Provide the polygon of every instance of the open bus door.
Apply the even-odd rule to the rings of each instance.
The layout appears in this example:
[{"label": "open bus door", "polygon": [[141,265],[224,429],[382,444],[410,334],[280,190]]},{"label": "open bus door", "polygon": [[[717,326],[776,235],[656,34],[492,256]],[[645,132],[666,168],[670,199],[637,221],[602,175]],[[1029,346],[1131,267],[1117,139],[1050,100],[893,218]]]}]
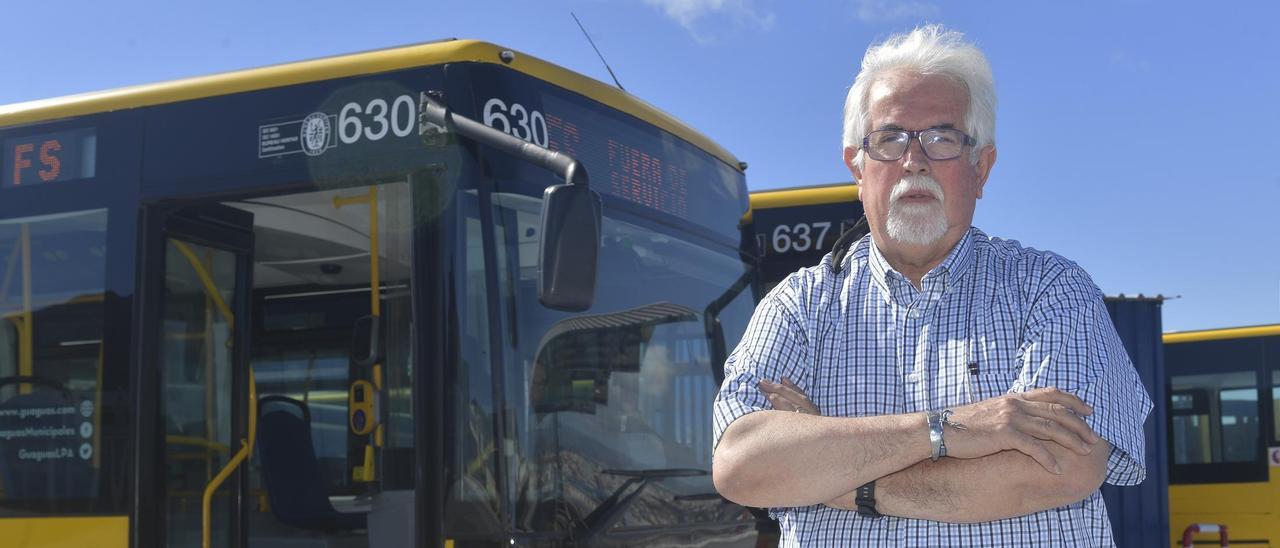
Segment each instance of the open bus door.
[{"label": "open bus door", "polygon": [[[134,546],[231,546],[332,543],[348,546],[396,546],[412,544],[414,440],[409,242],[413,231],[409,180],[392,179],[374,185],[205,201],[193,206],[152,205],[144,214],[142,371],[138,431],[158,433],[139,442],[139,503]],[[363,324],[364,337],[352,335]]]},{"label": "open bus door", "polygon": [[202,546],[202,535],[210,535],[209,546],[243,546],[245,475],[235,470],[249,457],[251,385],[248,363],[249,289],[252,285],[253,215],[242,210],[214,204],[191,207],[152,206],[144,212],[141,299],[145,308],[141,344],[143,371],[138,404],[138,432],[155,432],[154,436],[139,436],[134,546]]}]

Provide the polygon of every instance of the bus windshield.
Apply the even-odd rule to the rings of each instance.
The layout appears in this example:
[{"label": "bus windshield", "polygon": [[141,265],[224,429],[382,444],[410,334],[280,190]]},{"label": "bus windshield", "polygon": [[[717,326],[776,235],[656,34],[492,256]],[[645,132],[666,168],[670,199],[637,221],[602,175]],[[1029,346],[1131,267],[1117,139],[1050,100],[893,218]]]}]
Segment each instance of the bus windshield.
[{"label": "bus windshield", "polygon": [[[704,311],[748,269],[732,248],[711,246],[671,231],[648,227],[639,219],[605,213],[597,301],[590,311],[574,315],[546,310],[531,298],[536,277],[536,203],[517,195],[503,194],[495,202],[502,225],[501,249],[511,270],[499,275],[507,284],[503,293],[513,302],[515,331],[520,334],[514,353],[507,362],[506,399],[515,421],[507,427],[516,446],[506,465],[517,529],[563,531],[568,516],[590,530],[638,527],[666,527],[737,519],[742,510],[722,503],[711,484],[710,407],[718,386]],[[742,291],[720,317],[731,345],[740,337],[754,304],[750,291]],[[604,505],[618,503],[610,498],[617,490],[644,489],[628,508],[619,508],[613,523],[582,522]],[[638,477],[644,485],[628,483]]]}]

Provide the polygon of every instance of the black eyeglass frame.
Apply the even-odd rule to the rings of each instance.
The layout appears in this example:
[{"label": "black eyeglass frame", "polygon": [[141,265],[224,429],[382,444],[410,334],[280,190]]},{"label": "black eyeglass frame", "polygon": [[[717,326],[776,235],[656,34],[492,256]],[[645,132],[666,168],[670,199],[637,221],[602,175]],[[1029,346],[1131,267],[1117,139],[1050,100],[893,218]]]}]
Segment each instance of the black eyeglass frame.
[{"label": "black eyeglass frame", "polygon": [[[964,146],[975,146],[978,141],[959,129],[948,127],[933,127],[919,130],[889,129],[875,130],[865,134],[862,145],[862,150],[871,158],[880,161],[896,161],[901,159],[909,148],[913,139],[919,143],[926,157],[933,161],[943,161],[961,157]],[[964,137],[960,152],[954,156],[943,158],[936,158],[930,154],[920,137],[924,133],[930,131],[952,131]],[[870,146],[870,136],[878,133],[895,133],[907,135],[906,144],[900,154],[893,158],[877,158],[871,155]]]}]

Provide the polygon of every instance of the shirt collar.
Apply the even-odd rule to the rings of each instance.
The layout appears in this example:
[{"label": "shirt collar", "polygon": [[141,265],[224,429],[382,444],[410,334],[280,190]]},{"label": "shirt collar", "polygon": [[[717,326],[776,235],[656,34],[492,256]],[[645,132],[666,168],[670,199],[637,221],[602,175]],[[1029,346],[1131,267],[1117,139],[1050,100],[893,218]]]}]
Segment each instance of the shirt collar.
[{"label": "shirt collar", "polygon": [[[922,279],[922,289],[926,292],[936,288],[944,293],[960,282],[974,261],[973,242],[977,228],[971,226],[948,254],[944,261],[929,271]],[[903,275],[895,270],[882,255],[874,241],[874,237],[870,237],[870,245],[868,261],[873,280],[887,296],[907,303],[912,300],[909,296],[916,292],[910,281]]]}]

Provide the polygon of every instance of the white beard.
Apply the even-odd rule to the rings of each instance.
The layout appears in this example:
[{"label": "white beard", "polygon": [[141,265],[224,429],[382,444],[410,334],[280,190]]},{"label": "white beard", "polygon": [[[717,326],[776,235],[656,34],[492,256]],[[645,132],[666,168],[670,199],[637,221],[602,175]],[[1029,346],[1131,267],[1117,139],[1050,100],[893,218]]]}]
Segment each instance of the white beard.
[{"label": "white beard", "polygon": [[[945,210],[945,197],[940,186],[933,178],[926,175],[913,175],[905,177],[894,186],[891,193],[889,211],[886,224],[886,230],[889,237],[899,243],[918,245],[928,245],[936,242],[944,236],[948,228]],[[927,204],[903,204],[898,200],[903,196],[910,193],[930,193],[937,201]]]}]

